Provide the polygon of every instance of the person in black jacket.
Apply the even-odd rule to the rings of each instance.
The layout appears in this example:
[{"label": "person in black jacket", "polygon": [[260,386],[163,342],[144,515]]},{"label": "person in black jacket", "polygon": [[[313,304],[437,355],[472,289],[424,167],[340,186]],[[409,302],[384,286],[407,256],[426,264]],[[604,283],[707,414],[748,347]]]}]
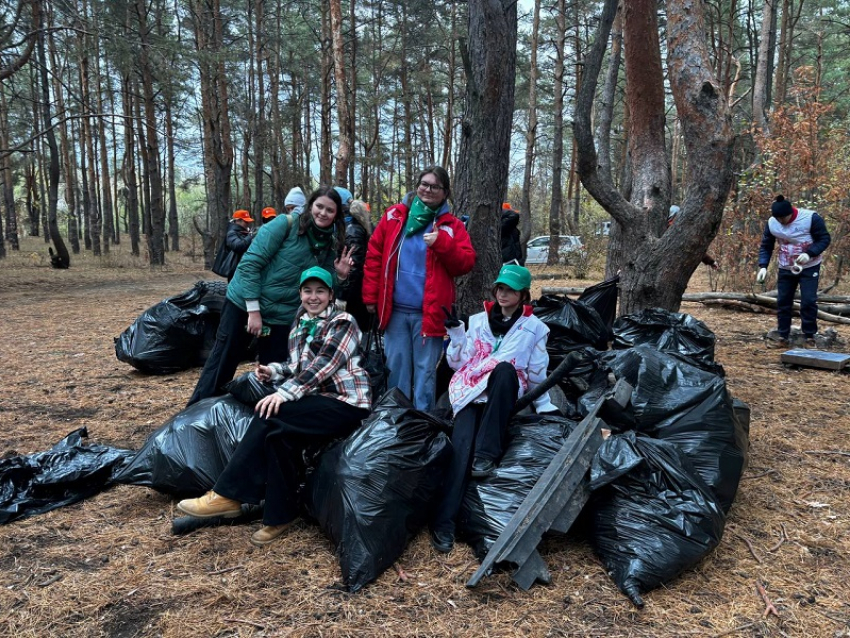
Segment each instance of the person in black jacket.
[{"label": "person in black jacket", "polygon": [[524,260],[521,247],[519,226],[519,213],[512,209],[509,203],[504,203],[501,218],[501,247],[502,263],[505,264],[512,262],[524,266]]},{"label": "person in black jacket", "polygon": [[346,303],[346,311],[354,317],[363,332],[369,331],[371,316],[363,303],[362,298],[363,266],[365,261],[368,244],[372,229],[369,206],[364,202],[357,200],[352,200],[349,205],[348,213],[345,217],[346,227],[345,244],[347,249],[352,250],[353,265],[349,277],[349,285],[342,296]]},{"label": "person in black jacket", "polygon": [[253,237],[250,225],[254,221],[247,210],[241,209],[234,212],[233,216],[228,226],[224,242],[220,245],[213,264],[213,272],[227,278],[228,282],[232,280],[240,260],[251,244]]}]

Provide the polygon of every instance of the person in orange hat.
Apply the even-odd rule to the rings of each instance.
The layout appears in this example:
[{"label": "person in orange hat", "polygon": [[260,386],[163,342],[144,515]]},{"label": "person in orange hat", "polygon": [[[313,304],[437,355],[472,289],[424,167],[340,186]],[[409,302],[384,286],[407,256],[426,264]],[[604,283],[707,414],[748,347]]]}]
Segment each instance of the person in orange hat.
[{"label": "person in orange hat", "polygon": [[250,246],[253,239],[253,233],[250,225],[255,221],[247,210],[242,209],[235,211],[229,224],[224,242],[220,246],[215,258],[212,271],[227,278],[229,283],[232,279],[241,258]]},{"label": "person in orange hat", "polygon": [[261,213],[263,224],[267,223],[274,219],[278,215],[275,209],[271,207],[265,207]]}]

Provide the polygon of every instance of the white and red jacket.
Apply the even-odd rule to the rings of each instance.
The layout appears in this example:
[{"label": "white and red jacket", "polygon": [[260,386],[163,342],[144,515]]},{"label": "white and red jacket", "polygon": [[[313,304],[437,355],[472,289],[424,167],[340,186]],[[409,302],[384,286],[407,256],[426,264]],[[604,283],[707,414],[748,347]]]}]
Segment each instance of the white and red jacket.
[{"label": "white and red jacket", "polygon": [[776,217],[771,217],[766,224],[763,234],[759,254],[759,267],[764,269],[768,266],[775,244],[779,243],[778,260],[779,269],[791,269],[797,257],[805,251],[812,259],[802,268],[806,269],[816,266],[822,262],[821,254],[829,246],[831,239],[823,219],[813,210],[793,208],[793,215],[788,224],[782,224]]},{"label": "white and red jacket", "polygon": [[[442,306],[450,308],[455,299],[455,288],[454,279],[469,272],[474,266],[476,254],[464,224],[445,207],[435,217],[433,229],[438,232],[437,240],[426,251],[426,271],[422,313],[422,337],[443,337],[446,333]],[[409,208],[405,203],[399,203],[387,209],[378,224],[369,241],[363,273],[362,297],[364,305],[376,305],[380,330],[386,329],[392,313],[394,287],[397,279],[399,250],[403,239]]]},{"label": "white and red jacket", "polygon": [[[449,389],[449,398],[455,415],[470,403],[482,403],[487,401],[486,388],[490,373],[500,362],[507,362],[513,365],[517,372],[519,383],[519,397],[540,384],[547,376],[549,357],[546,347],[549,329],[540,319],[533,315],[531,306],[524,306],[522,315],[500,340],[491,331],[488,316],[494,302],[485,302],[485,311],[469,317],[469,327],[465,332],[462,325],[447,331],[451,340],[447,352],[448,365],[457,372],[451,378]],[[546,392],[533,403],[538,413],[558,410]]]}]

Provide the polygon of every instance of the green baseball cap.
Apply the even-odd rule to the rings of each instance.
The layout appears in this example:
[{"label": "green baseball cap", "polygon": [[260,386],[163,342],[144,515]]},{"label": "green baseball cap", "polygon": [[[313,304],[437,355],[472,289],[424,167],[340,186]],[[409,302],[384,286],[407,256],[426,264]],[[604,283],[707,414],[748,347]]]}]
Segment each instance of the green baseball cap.
[{"label": "green baseball cap", "polygon": [[333,280],[331,274],[323,268],[316,266],[314,266],[302,272],[299,284],[299,289],[308,279],[317,279],[326,285],[329,289],[333,289]]},{"label": "green baseball cap", "polygon": [[518,265],[510,264],[503,265],[496,280],[495,279],[494,285],[502,283],[514,290],[521,291],[530,288],[532,279],[530,271],[526,268]]}]

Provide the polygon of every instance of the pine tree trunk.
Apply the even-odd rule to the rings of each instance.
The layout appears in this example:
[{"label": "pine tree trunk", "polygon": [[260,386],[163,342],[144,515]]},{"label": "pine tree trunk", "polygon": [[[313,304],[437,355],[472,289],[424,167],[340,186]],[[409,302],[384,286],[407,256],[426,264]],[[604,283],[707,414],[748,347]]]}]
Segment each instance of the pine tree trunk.
[{"label": "pine tree trunk", "polygon": [[148,53],[149,45],[148,6],[146,0],[136,0],[136,9],[141,47],[138,62],[138,67],[141,79],[145,118],[143,125],[146,129],[146,160],[145,171],[150,188],[150,227],[148,235],[149,262],[151,266],[165,264],[164,240],[165,213],[163,203],[163,188],[160,167],[160,155],[157,128],[157,119],[153,78],[153,71]]},{"label": "pine tree trunk", "polygon": [[319,159],[320,173],[320,183],[325,184],[331,184],[332,177],[331,122],[331,81],[333,60],[331,46],[330,20],[326,4],[322,3],[321,27],[322,39],[321,53],[320,104],[321,125],[320,136],[320,155]]},{"label": "pine tree trunk", "polygon": [[517,29],[517,7],[512,1],[470,0],[469,7],[466,70],[467,79],[465,112],[463,121],[458,169],[456,181],[455,213],[470,215],[469,231],[477,253],[475,268],[459,283],[458,298],[461,312],[472,313],[479,309],[483,292],[489,289],[501,265],[500,227],[501,205],[505,198],[508,174],[514,105]]},{"label": "pine tree trunk", "polygon": [[227,76],[223,61],[219,59],[223,51],[223,20],[219,0],[207,2],[192,0],[191,7],[197,49],[204,54],[199,73],[201,86],[204,158],[204,164],[207,186],[207,225],[203,228],[196,227],[201,234],[204,248],[205,268],[211,268],[219,240],[223,240],[228,220],[232,212],[230,180],[233,163],[233,151],[228,110],[229,106]]},{"label": "pine tree trunk", "polygon": [[539,71],[537,60],[537,55],[539,36],[541,0],[535,0],[534,4],[530,48],[528,114],[527,119],[525,160],[521,208],[521,232],[523,257],[526,257],[527,244],[532,232],[531,205],[531,196],[538,122],[537,109],[537,84]]},{"label": "pine tree trunk", "polygon": [[[112,189],[109,164],[109,153],[106,138],[106,119],[101,117],[99,120],[98,129],[100,168],[100,191],[102,199],[103,245],[104,254],[109,252],[110,244],[114,242],[115,231],[114,226],[114,209],[112,197]],[[98,113],[104,114],[102,77],[100,71],[100,57],[98,48],[98,61],[95,65],[95,79]]]},{"label": "pine tree trunk", "polygon": [[167,214],[168,224],[168,234],[171,250],[175,252],[180,251],[180,234],[177,204],[174,139],[174,132],[171,100],[169,96],[165,100],[165,111],[164,115],[166,128],[166,168],[168,196],[168,210]]},{"label": "pine tree trunk", "polygon": [[342,28],[341,0],[329,0],[330,28],[332,43],[332,54],[336,92],[336,97],[339,137],[334,174],[334,183],[340,185],[346,185],[348,181],[349,166],[351,161],[353,142],[352,134],[353,130],[351,117],[349,84],[346,72],[346,64]]},{"label": "pine tree trunk", "polygon": [[[9,219],[15,221],[14,181],[11,164],[11,154],[7,152],[0,152],[0,188],[3,194],[3,208],[4,214],[0,216],[0,238],[4,237],[2,220],[5,216],[8,230]],[[8,108],[5,88],[0,85],[0,149],[10,149],[8,129]],[[5,242],[0,239],[0,260],[6,256],[6,249]],[[38,236],[38,226],[33,227],[31,222],[31,236]],[[17,232],[14,239],[17,240]]]},{"label": "pine tree trunk", "polygon": [[48,218],[47,231],[55,249],[54,264],[66,268],[70,266],[70,256],[65,243],[60,233],[57,219],[58,187],[60,177],[59,154],[52,122],[50,91],[45,41],[45,32],[40,30],[37,44],[40,69],[40,83],[42,95],[42,110],[46,142],[49,150],[48,183]]},{"label": "pine tree trunk", "polygon": [[[65,200],[68,207],[68,237],[73,254],[80,254],[79,231],[77,221],[78,214],[77,197],[77,174],[76,159],[68,133],[68,123],[63,121],[58,127],[60,138],[59,142],[65,186]],[[65,106],[64,89],[58,73],[53,73],[53,88],[58,112],[65,113]],[[60,67],[52,31],[48,36],[47,44],[53,68],[58,69]]]},{"label": "pine tree trunk", "polygon": [[140,226],[137,177],[136,168],[135,150],[136,138],[134,124],[130,75],[125,75],[122,80],[122,101],[125,143],[124,148],[123,172],[126,189],[126,202],[128,222],[128,232],[131,244],[131,253],[135,256],[140,256]]},{"label": "pine tree trunk", "polygon": [[556,26],[555,40],[556,56],[553,77],[553,97],[552,115],[553,119],[552,174],[551,194],[548,221],[550,238],[549,242],[547,262],[550,265],[556,264],[559,256],[561,226],[560,222],[563,203],[563,154],[564,120],[563,114],[564,102],[564,93],[566,26],[566,7],[565,0],[558,0],[555,18]]},{"label": "pine tree trunk", "polygon": [[631,203],[626,200],[599,170],[590,117],[599,74],[618,0],[606,0],[596,40],[585,62],[585,78],[577,98],[574,127],[579,150],[579,172],[586,189],[614,217],[621,229],[620,313],[630,313],[654,306],[677,311],[688,281],[717,232],[732,179],[731,165],[733,137],[728,103],[722,87],[716,80],[706,40],[702,6],[679,0],[667,0],[668,77],[682,127],[686,153],[689,159],[685,184],[686,197],[676,223],[666,229],[667,207],[669,203],[669,169],[659,156],[659,140],[663,157],[663,87],[655,3],[644,0],[630,2],[624,15],[624,47],[626,55],[627,102],[631,113],[632,174],[635,181]]},{"label": "pine tree trunk", "polygon": [[759,43],[757,64],[755,78],[753,85],[753,98],[752,108],[754,125],[761,131],[769,133],[767,115],[768,110],[767,91],[769,68],[773,55],[773,51],[771,47],[771,28],[774,18],[774,11],[776,0],[765,0],[763,5],[761,29]]}]

